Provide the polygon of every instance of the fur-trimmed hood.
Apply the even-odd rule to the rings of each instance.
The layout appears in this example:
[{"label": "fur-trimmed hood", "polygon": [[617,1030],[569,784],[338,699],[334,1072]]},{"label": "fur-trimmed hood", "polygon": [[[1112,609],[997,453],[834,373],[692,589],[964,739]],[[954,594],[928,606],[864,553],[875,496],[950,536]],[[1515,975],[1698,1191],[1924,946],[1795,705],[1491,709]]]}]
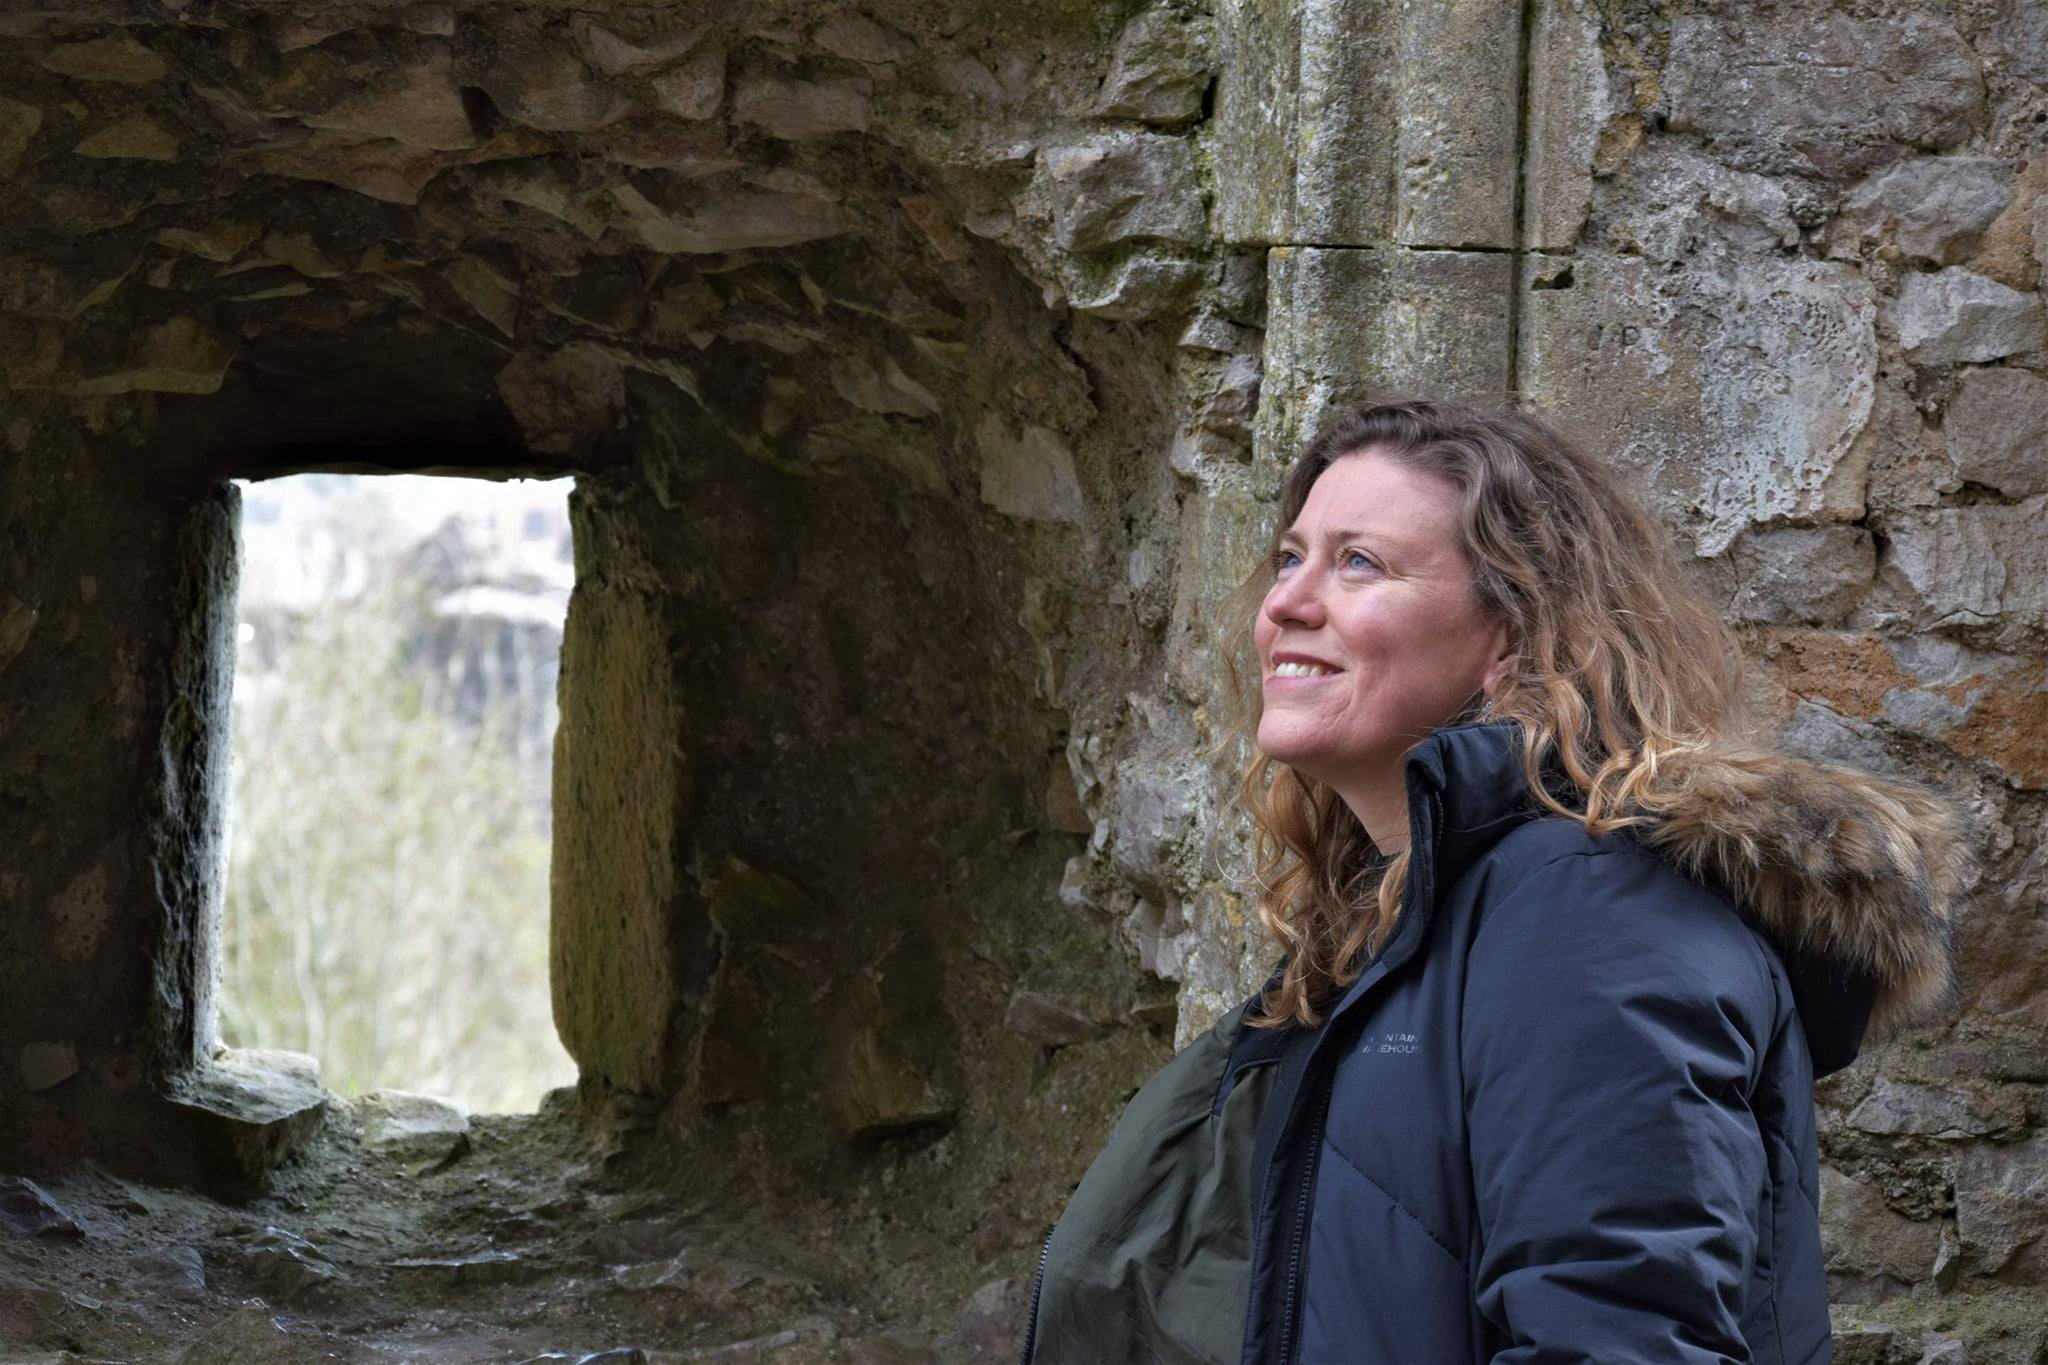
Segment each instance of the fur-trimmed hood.
[{"label": "fur-trimmed hood", "polygon": [[[1773,941],[1787,970],[1818,1075],[1852,1062],[1867,1032],[1881,1036],[1939,1013],[1951,996],[1954,918],[1961,896],[1976,880],[1975,840],[1956,804],[1918,782],[1875,774],[1849,764],[1800,756],[1768,744],[1729,740],[1664,757],[1629,809],[1652,819],[1626,832],[1687,877],[1721,887]],[[1408,874],[1446,883],[1484,854],[1505,829],[1541,813],[1528,794],[1521,770],[1521,726],[1510,718],[1443,726],[1409,754],[1412,836],[1436,855]],[[1552,757],[1545,782],[1564,805],[1576,805],[1579,796]],[[1437,808],[1416,810],[1431,789]]]},{"label": "fur-trimmed hood", "polygon": [[1871,996],[1869,1028],[1881,1036],[1942,1009],[1951,996],[1954,916],[1959,899],[1975,878],[1975,859],[1965,820],[1952,803],[1919,783],[1762,746],[1727,743],[1664,760],[1643,810],[1662,817],[1635,836],[1692,876],[1719,884],[1754,913],[1761,925],[1807,967],[1832,966],[1839,986],[1861,983]]}]

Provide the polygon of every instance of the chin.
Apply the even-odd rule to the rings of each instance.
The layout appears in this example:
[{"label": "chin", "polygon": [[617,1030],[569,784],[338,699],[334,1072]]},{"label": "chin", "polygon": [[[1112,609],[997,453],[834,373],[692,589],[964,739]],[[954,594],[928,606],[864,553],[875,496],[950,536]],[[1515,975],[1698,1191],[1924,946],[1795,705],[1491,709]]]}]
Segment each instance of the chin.
[{"label": "chin", "polygon": [[1270,743],[1261,738],[1255,746],[1268,758],[1293,768],[1305,776],[1320,779],[1321,773],[1330,766],[1331,755],[1320,746],[1291,742],[1287,736],[1278,736]]}]

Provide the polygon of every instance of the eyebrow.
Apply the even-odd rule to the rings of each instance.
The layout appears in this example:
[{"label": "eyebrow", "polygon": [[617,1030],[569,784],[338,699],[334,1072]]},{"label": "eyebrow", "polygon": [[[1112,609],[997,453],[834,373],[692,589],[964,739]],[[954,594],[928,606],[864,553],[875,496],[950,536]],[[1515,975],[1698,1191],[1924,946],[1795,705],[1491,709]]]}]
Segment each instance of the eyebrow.
[{"label": "eyebrow", "polygon": [[[1401,538],[1385,532],[1365,529],[1341,528],[1326,531],[1323,538],[1326,544],[1354,538],[1382,542],[1399,551],[1405,551],[1410,548]],[[1280,544],[1291,543],[1301,545],[1307,544],[1307,538],[1290,528],[1280,533],[1276,543]]]}]

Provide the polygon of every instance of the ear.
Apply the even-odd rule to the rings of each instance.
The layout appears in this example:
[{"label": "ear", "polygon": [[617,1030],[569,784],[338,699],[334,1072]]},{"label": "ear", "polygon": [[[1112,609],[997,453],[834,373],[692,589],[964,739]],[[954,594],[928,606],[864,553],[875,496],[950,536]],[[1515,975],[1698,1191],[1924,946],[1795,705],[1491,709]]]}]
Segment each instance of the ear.
[{"label": "ear", "polygon": [[1488,639],[1488,663],[1481,677],[1481,688],[1489,698],[1496,696],[1519,657],[1519,651],[1509,621],[1504,617],[1497,620]]}]

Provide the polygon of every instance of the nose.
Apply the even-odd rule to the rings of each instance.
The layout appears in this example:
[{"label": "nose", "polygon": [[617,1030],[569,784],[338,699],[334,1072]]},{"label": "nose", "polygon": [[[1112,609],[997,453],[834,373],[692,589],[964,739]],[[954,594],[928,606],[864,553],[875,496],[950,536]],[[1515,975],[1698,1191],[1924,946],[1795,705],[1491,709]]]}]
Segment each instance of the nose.
[{"label": "nose", "polygon": [[1305,629],[1317,629],[1324,623],[1325,613],[1321,598],[1321,580],[1307,563],[1299,563],[1285,576],[1277,578],[1269,589],[1262,606],[1263,613],[1275,627],[1295,626]]}]

